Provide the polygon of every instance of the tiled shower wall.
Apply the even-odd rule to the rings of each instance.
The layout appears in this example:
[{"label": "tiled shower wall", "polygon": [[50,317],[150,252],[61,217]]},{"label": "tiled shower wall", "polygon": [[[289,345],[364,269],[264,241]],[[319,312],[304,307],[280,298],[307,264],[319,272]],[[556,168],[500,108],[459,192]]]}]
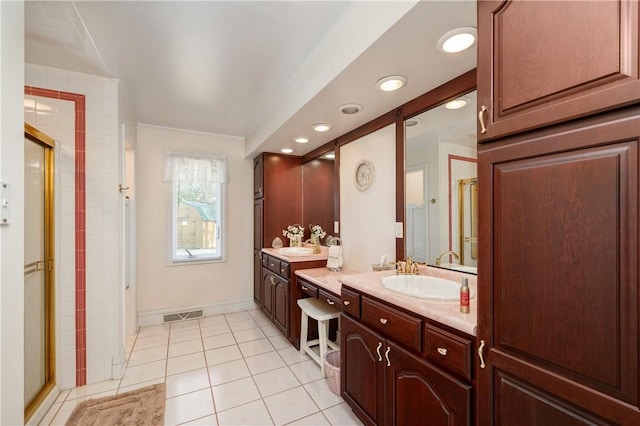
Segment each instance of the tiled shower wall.
[{"label": "tiled shower wall", "polygon": [[[57,381],[62,389],[109,379],[121,370],[124,338],[121,331],[123,321],[121,317],[122,291],[120,252],[120,208],[121,196],[118,191],[119,176],[118,147],[118,84],[116,80],[29,64],[25,64],[25,85],[46,90],[35,96],[25,95],[25,121],[56,140],[56,310],[57,325],[56,329]],[[82,176],[77,170],[77,159],[76,133],[79,129],[75,119],[75,106],[74,101],[55,99],[56,91],[85,95],[85,108],[84,185],[77,185]],[[82,233],[78,233],[78,220],[83,217],[85,226],[84,241]],[[80,329],[78,319],[84,311],[86,322],[85,330]],[[83,205],[77,197],[84,197],[84,216],[79,210]],[[33,105],[42,107],[42,111],[33,111]],[[82,252],[86,269],[81,271],[82,263]]]}]

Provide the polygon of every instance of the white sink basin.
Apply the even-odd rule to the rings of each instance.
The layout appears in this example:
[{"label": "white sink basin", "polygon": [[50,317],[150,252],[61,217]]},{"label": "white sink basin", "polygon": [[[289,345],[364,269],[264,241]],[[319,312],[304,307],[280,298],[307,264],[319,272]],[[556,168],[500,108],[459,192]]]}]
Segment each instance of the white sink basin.
[{"label": "white sink basin", "polygon": [[278,249],[278,253],[288,256],[305,256],[312,255],[313,253],[313,248],[303,247],[286,247]]},{"label": "white sink basin", "polygon": [[[383,287],[391,291],[405,295],[429,300],[448,301],[452,301],[459,300],[461,282],[459,283],[445,279],[430,276],[420,275],[395,275],[382,278],[382,283]],[[475,292],[470,289],[470,298],[475,297]]]}]

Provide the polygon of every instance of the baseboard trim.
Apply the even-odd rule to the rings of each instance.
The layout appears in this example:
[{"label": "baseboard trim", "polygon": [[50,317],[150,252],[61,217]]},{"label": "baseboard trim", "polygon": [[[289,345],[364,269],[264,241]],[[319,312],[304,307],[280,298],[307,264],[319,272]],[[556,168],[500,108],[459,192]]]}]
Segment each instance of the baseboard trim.
[{"label": "baseboard trim", "polygon": [[258,308],[252,298],[244,300],[228,302],[219,302],[206,305],[192,306],[138,312],[138,325],[139,327],[163,324],[164,315],[174,313],[185,312],[202,309],[204,317],[236,312],[246,310],[254,310]]}]

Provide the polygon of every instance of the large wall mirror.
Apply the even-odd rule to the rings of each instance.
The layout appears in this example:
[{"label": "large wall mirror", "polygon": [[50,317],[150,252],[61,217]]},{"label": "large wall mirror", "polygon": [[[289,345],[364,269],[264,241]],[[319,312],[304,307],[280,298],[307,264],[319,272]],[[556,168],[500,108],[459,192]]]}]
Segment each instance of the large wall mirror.
[{"label": "large wall mirror", "polygon": [[468,272],[477,273],[478,251],[477,193],[478,189],[476,169],[477,147],[476,122],[476,91],[460,95],[454,100],[405,119],[405,254],[417,261],[437,266]]},{"label": "large wall mirror", "polygon": [[[303,222],[301,225],[305,227],[305,236],[310,234],[309,225],[320,225],[328,236],[333,234],[333,228],[335,208],[335,158],[334,151],[323,153],[312,159],[303,163],[302,168],[302,214]],[[326,236],[320,243],[325,244]]]}]

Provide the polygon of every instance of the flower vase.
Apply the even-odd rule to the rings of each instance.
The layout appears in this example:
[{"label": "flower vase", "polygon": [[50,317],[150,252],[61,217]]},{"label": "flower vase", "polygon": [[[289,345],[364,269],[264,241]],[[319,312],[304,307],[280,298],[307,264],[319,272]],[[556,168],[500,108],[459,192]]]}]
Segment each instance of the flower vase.
[{"label": "flower vase", "polygon": [[318,235],[312,233],[311,236],[311,243],[314,245],[319,245],[320,241]]},{"label": "flower vase", "polygon": [[290,237],[290,247],[302,247],[302,236],[300,235],[294,235]]}]

